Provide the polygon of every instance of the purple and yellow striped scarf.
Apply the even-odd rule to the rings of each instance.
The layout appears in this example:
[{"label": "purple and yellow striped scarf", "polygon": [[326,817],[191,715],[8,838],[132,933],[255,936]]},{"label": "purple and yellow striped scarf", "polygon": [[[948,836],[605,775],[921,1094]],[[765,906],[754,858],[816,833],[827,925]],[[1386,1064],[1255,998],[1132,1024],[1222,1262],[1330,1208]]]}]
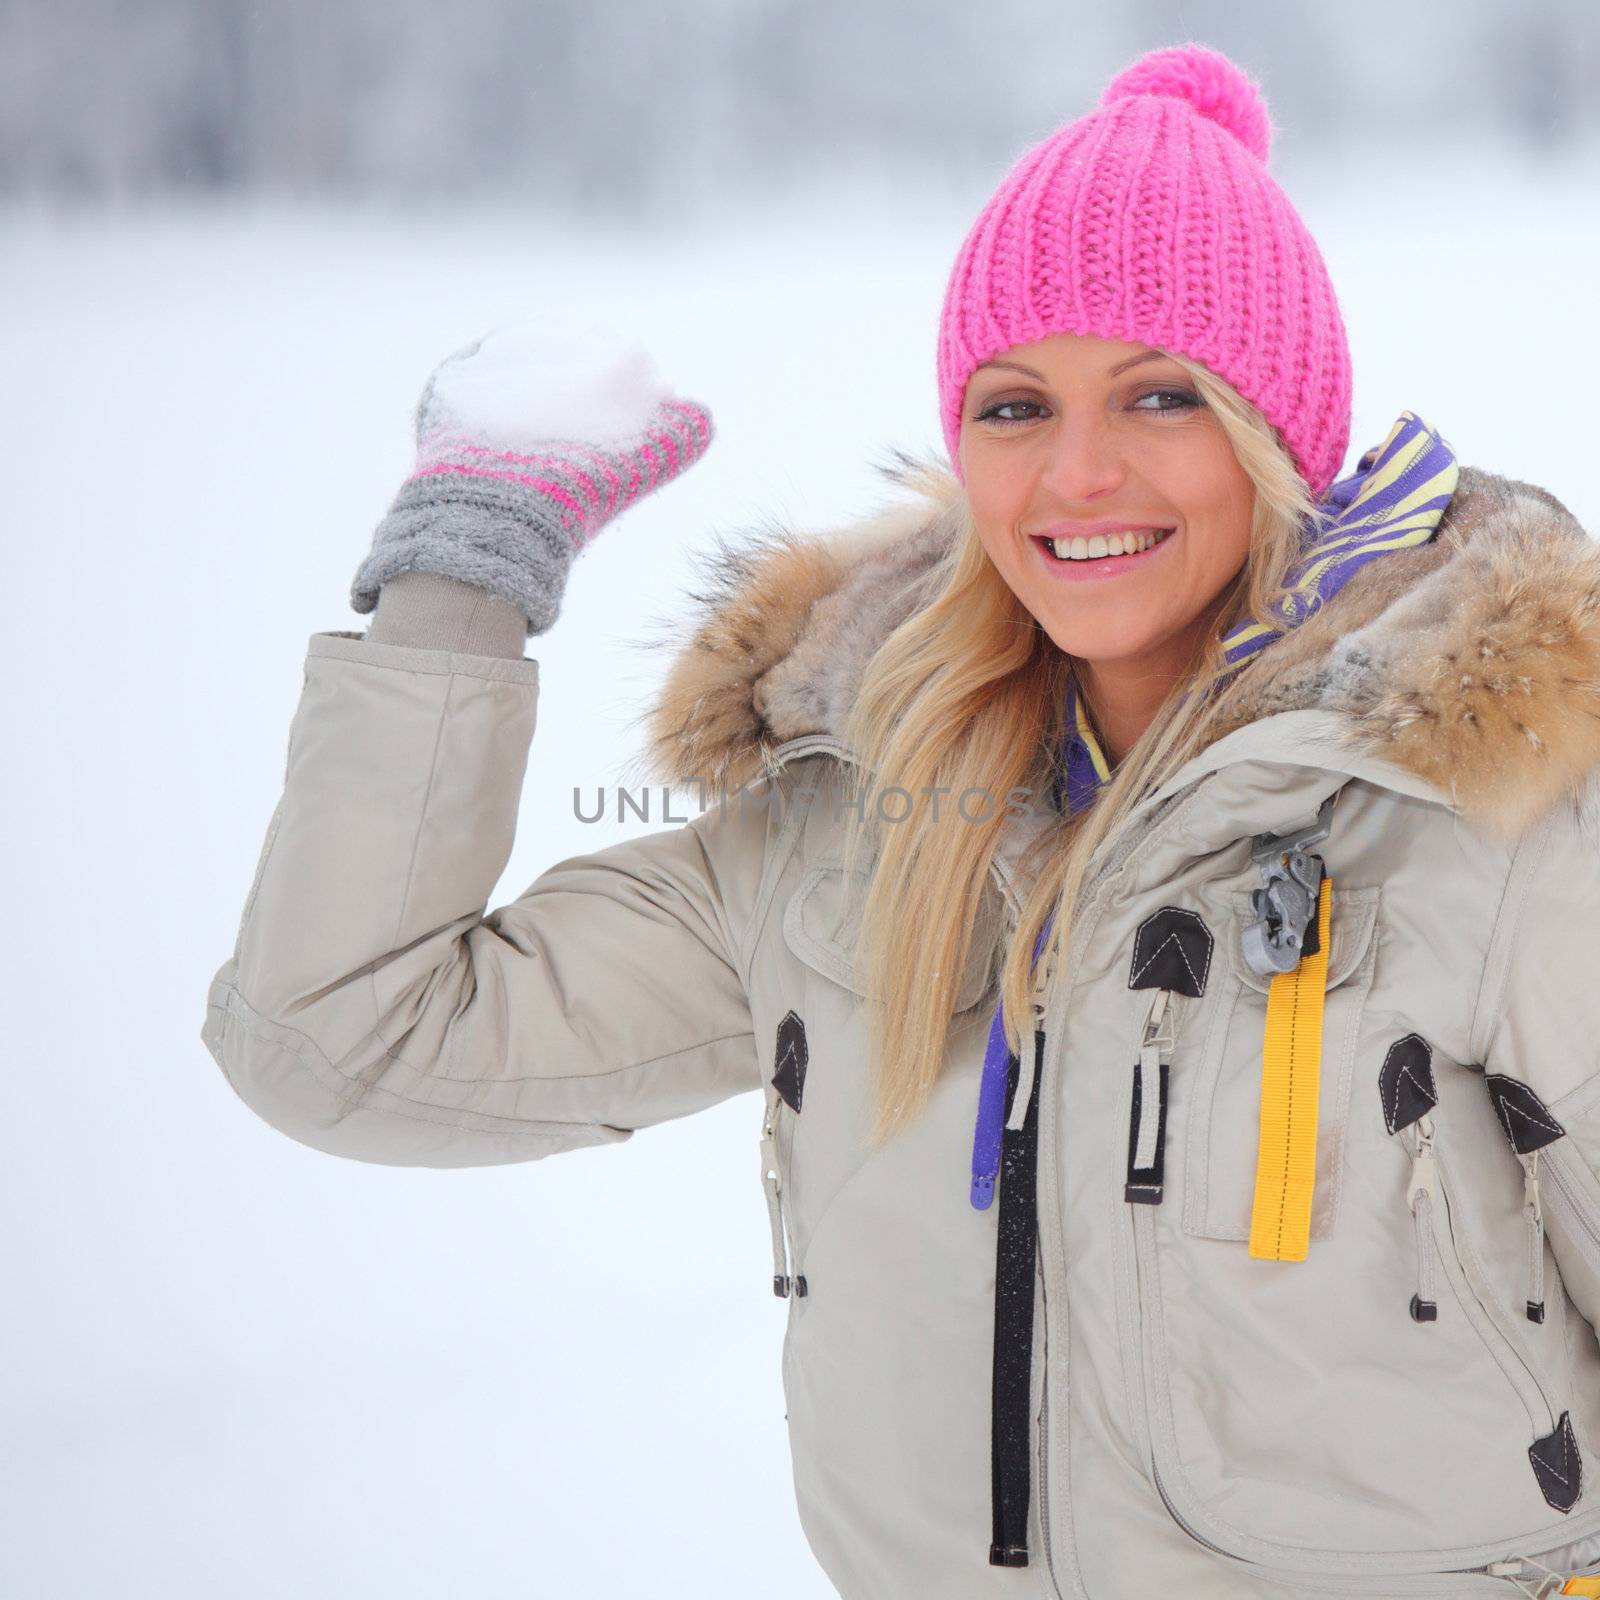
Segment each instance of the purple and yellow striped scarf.
[{"label": "purple and yellow striped scarf", "polygon": [[[1224,636],[1225,664],[1203,691],[1212,694],[1274,641],[1315,614],[1362,565],[1384,553],[1425,544],[1433,538],[1456,487],[1458,468],[1454,451],[1432,426],[1412,411],[1403,412],[1383,442],[1362,453],[1355,472],[1333,484],[1307,524],[1304,549],[1289,571],[1267,621],[1246,617]],[[990,1205],[999,1168],[1010,1054],[997,1004],[986,1048],[973,1146],[971,1203],[980,1210]],[[1054,765],[1050,796],[1056,809],[1075,814],[1092,805],[1112,771],[1088,718],[1074,681],[1069,685],[1065,737]],[[1053,926],[1053,913],[1041,930],[1032,955],[1036,962]]]}]

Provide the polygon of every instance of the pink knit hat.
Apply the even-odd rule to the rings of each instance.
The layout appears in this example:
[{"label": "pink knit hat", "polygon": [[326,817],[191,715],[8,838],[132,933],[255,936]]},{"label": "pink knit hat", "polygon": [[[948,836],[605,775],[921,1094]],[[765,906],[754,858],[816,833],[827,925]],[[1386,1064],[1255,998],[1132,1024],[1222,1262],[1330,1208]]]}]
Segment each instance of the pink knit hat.
[{"label": "pink knit hat", "polygon": [[1331,485],[1345,456],[1351,425],[1351,365],[1345,329],[1323,258],[1296,210],[1266,168],[1273,128],[1259,87],[1226,56],[1191,43],[1149,52],[1111,80],[1094,111],[1058,130],[1017,160],[970,230],[949,277],[939,334],[938,383],[944,436],[959,479],[958,439],[965,387],[975,368],[1010,347],[1067,331],[1148,344],[1197,360],[1253,403],[1279,432],[1316,499]]}]

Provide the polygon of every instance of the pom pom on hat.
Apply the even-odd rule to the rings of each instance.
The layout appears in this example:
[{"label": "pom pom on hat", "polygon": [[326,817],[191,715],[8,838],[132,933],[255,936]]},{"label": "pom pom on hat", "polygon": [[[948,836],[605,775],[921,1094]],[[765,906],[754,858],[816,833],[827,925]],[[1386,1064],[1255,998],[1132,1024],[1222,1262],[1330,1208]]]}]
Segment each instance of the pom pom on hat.
[{"label": "pom pom on hat", "polygon": [[1130,96],[1151,94],[1187,100],[1198,113],[1228,130],[1261,161],[1267,161],[1274,131],[1261,88],[1239,66],[1217,51],[1194,43],[1151,51],[1113,78],[1103,92],[1098,105],[1104,107]]}]

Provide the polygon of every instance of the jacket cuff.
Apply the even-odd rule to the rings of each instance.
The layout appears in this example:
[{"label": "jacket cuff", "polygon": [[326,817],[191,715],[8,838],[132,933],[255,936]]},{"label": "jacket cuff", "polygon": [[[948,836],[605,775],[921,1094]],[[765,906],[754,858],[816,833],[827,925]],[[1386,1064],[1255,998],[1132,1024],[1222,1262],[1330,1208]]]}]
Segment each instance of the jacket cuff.
[{"label": "jacket cuff", "polygon": [[330,657],[363,665],[431,675],[459,675],[483,680],[509,682],[537,689],[539,664],[535,658],[510,659],[428,647],[372,642],[366,635],[352,631],[318,631],[308,638],[307,658]]}]

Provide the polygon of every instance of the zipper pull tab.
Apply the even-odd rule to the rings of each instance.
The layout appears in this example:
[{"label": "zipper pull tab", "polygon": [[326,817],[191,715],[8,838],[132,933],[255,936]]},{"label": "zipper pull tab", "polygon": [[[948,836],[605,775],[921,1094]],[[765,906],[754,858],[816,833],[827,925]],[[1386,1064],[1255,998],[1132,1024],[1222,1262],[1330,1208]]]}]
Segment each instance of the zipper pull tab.
[{"label": "zipper pull tab", "polygon": [[1419,1197],[1430,1197],[1436,1193],[1437,1171],[1434,1150],[1435,1132],[1431,1116],[1425,1113],[1414,1125],[1417,1132],[1417,1147],[1413,1156],[1411,1180],[1407,1195],[1408,1205],[1415,1211]]},{"label": "zipper pull tab", "polygon": [[1419,1322],[1438,1320],[1433,1278],[1433,1206],[1437,1188],[1437,1170],[1434,1152],[1435,1129],[1431,1116],[1425,1113],[1413,1124],[1417,1136],[1407,1200],[1414,1219],[1417,1267],[1417,1287],[1410,1301],[1410,1316]]},{"label": "zipper pull tab", "polygon": [[1055,951],[1054,943],[1049,943],[1045,948],[1042,959],[1035,968],[1030,996],[1030,1007],[1035,1029],[1042,1030],[1049,986],[1054,973]]},{"label": "zipper pull tab", "polygon": [[773,1257],[773,1292],[779,1297],[787,1298],[793,1285],[788,1269],[786,1242],[781,1213],[780,1193],[782,1184],[776,1141],[776,1123],[779,1098],[776,1089],[769,1086],[761,1140],[763,1182],[769,1214]]},{"label": "zipper pull tab", "polygon": [[1141,1061],[1148,1053],[1153,1061],[1164,1053],[1169,1059],[1175,1043],[1175,1011],[1168,1003],[1172,991],[1158,988],[1154,993],[1142,1031],[1141,1044]]},{"label": "zipper pull tab", "polygon": [[1175,1010],[1170,1005],[1171,991],[1161,988],[1154,990],[1141,1032],[1136,1082],[1137,1098],[1132,1111],[1128,1165],[1124,1191],[1125,1200],[1147,1204],[1160,1204],[1164,1190],[1163,1157],[1167,1067],[1175,1044]]},{"label": "zipper pull tab", "polygon": [[1043,1022],[1048,989],[1053,970],[1053,953],[1049,949],[1035,969],[1030,995],[1031,1037],[1020,1040],[1019,1080],[1004,1127],[1010,1131],[1020,1131],[1023,1127],[1041,1062],[1043,1043]]},{"label": "zipper pull tab", "polygon": [[[1514,1555],[1505,1559],[1488,1563],[1484,1569],[1486,1575],[1507,1578],[1520,1593],[1532,1600],[1552,1600],[1558,1594],[1587,1592],[1567,1589],[1566,1585],[1572,1581],[1587,1582],[1579,1574],[1569,1578],[1532,1557],[1520,1555]],[[1523,1568],[1536,1568],[1541,1575],[1525,1581]],[[1531,1581],[1533,1587],[1526,1586]]]},{"label": "zipper pull tab", "polygon": [[1543,1263],[1544,1258],[1542,1208],[1538,1182],[1539,1150],[1518,1155],[1524,1167],[1524,1213],[1527,1225],[1529,1249],[1528,1262],[1528,1289],[1526,1312],[1528,1320],[1538,1323],[1544,1322]]}]

